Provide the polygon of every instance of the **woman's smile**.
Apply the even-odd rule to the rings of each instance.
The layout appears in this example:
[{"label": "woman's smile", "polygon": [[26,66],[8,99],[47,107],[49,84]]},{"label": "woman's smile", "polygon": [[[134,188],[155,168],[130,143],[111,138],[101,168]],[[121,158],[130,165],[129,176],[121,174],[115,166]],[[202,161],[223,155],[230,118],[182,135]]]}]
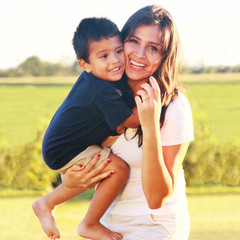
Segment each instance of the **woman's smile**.
[{"label": "woman's smile", "polygon": [[135,60],[130,60],[130,67],[134,70],[141,70],[145,68],[146,66],[146,65],[139,62],[133,61]]},{"label": "woman's smile", "polygon": [[124,46],[124,50],[126,62],[126,66],[125,71],[127,76],[129,80],[140,80],[147,79],[156,72],[161,62],[161,58],[160,49],[161,51],[160,42],[161,40],[160,35],[160,31],[157,25],[142,25],[137,28],[133,35],[125,41]]}]

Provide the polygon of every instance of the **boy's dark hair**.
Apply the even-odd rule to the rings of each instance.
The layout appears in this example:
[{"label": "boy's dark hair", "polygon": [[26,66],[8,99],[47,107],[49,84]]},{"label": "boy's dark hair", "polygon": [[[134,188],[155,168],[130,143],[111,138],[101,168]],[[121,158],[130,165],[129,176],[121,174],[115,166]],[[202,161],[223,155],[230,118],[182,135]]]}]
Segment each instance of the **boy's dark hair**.
[{"label": "boy's dark hair", "polygon": [[74,34],[73,40],[72,41],[73,45],[76,55],[77,59],[82,59],[87,62],[88,62],[89,52],[89,43],[92,41],[98,41],[102,39],[100,38],[106,38],[106,39],[117,36],[118,34],[120,37],[120,32],[116,24],[114,23],[110,20],[106,18],[99,18],[94,17],[90,18],[86,18],[81,21],[78,26]]}]

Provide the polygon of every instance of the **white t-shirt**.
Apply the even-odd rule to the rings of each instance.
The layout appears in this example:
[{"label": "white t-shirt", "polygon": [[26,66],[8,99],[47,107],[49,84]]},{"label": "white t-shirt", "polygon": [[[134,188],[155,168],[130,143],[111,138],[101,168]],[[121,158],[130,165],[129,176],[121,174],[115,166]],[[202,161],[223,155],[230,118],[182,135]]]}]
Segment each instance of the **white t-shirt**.
[{"label": "white t-shirt", "polygon": [[[134,136],[136,129],[128,129],[127,134],[127,140],[123,133],[113,145],[112,148],[113,153],[124,159],[129,164],[130,170],[129,178],[124,188],[108,210],[108,213],[133,216],[148,214],[162,215],[163,216],[180,211],[183,207],[187,205],[187,201],[185,191],[185,183],[184,172],[181,166],[176,186],[176,187],[173,193],[167,200],[165,204],[162,208],[153,210],[149,208],[142,188],[141,177],[142,155],[142,148],[138,148],[138,137],[131,138]],[[164,124],[160,130],[161,136],[162,146],[176,145],[182,143],[191,141],[194,139],[192,118],[191,108],[187,99],[181,92],[179,96],[169,104],[166,112]]]}]

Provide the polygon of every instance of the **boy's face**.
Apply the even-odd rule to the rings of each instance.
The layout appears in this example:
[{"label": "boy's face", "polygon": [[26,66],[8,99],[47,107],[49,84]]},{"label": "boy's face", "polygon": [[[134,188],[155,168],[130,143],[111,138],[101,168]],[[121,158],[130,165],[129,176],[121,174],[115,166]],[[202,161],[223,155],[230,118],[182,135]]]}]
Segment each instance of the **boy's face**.
[{"label": "boy's face", "polygon": [[116,81],[120,80],[123,74],[124,70],[125,60],[123,48],[123,45],[118,36],[107,39],[103,38],[99,41],[94,41],[90,42],[89,47],[89,63],[84,63],[87,65],[85,70],[92,73],[92,74],[101,79],[109,81]]}]

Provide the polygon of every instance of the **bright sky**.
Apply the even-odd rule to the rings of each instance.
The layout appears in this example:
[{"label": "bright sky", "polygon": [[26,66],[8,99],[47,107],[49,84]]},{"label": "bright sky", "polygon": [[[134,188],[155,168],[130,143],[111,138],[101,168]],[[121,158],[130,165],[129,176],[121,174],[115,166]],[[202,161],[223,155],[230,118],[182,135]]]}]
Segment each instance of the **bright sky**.
[{"label": "bright sky", "polygon": [[140,8],[150,4],[156,4],[161,5],[167,9],[172,15],[178,28],[184,51],[184,62],[190,65],[233,65],[240,64],[240,33],[239,29],[240,21],[239,7],[240,7],[239,1],[235,0],[149,0],[122,0],[120,1],[112,0],[6,0],[0,0],[0,69],[4,69],[10,67],[15,67],[30,56],[37,55],[41,60],[55,63],[60,62],[66,64],[74,63],[75,55],[72,46],[72,39],[75,29],[82,18],[96,16],[102,16],[107,17],[114,21],[120,29],[130,15]]}]

